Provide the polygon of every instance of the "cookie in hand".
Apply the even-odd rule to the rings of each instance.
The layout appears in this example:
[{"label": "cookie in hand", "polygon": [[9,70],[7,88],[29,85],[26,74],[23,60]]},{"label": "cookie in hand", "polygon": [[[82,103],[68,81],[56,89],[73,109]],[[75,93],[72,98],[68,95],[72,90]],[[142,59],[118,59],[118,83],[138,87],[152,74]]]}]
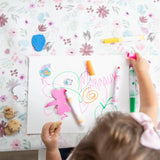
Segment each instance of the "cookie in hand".
[{"label": "cookie in hand", "polygon": [[58,121],[54,122],[50,128],[50,132],[52,133],[53,132],[60,126],[61,126],[62,122],[63,121]]}]

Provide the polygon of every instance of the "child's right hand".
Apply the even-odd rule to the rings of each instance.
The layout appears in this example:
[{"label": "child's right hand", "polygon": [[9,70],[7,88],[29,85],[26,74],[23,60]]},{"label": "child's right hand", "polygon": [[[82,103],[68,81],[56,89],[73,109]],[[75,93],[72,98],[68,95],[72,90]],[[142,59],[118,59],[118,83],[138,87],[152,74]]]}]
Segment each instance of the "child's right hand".
[{"label": "child's right hand", "polygon": [[150,66],[148,61],[144,58],[138,53],[135,53],[137,58],[137,60],[130,58],[129,57],[129,61],[138,75],[145,74],[143,73],[148,73],[149,71],[149,66]]},{"label": "child's right hand", "polygon": [[47,123],[43,126],[41,136],[42,140],[44,143],[48,151],[50,151],[55,152],[53,151],[57,150],[58,146],[58,141],[60,130],[61,128],[59,127],[56,129],[54,133],[50,133],[50,127],[52,126],[53,122],[48,122],[50,123]]}]

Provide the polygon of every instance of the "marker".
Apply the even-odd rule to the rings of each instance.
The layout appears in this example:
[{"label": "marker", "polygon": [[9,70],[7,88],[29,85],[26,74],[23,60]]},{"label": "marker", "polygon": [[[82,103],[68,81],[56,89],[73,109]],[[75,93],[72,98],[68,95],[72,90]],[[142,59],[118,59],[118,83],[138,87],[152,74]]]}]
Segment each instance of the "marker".
[{"label": "marker", "polygon": [[139,36],[127,37],[120,37],[119,39],[119,37],[104,39],[104,41],[102,42],[107,43],[112,43],[123,42],[127,41],[126,42],[132,41],[143,40],[145,39],[145,36],[143,35]]},{"label": "marker", "polygon": [[72,110],[77,121],[79,125],[83,127],[85,125],[84,120],[81,113],[80,112],[77,108],[77,106],[74,100],[69,92],[70,91],[66,91],[65,93],[68,100],[69,105],[72,107]]},{"label": "marker", "polygon": [[[132,58],[136,60],[137,60],[137,57],[135,53],[133,54],[128,52],[127,54],[127,58]],[[151,63],[150,59],[149,61],[148,59],[148,63]]]},{"label": "marker", "polygon": [[136,108],[135,105],[136,99],[135,94],[136,96],[135,85],[135,75],[136,77],[135,70],[132,68],[134,67],[130,65],[129,68],[129,87],[130,101],[130,112],[135,112]]},{"label": "marker", "polygon": [[120,79],[120,67],[117,67],[116,71],[116,75],[114,83],[113,97],[112,101],[114,106],[117,108],[119,93]]},{"label": "marker", "polygon": [[90,60],[87,60],[86,63],[88,70],[90,76],[96,75],[95,74],[92,64]]},{"label": "marker", "polygon": [[128,52],[127,54],[127,58],[131,58],[137,60],[137,57],[135,53],[133,54],[132,54]]}]

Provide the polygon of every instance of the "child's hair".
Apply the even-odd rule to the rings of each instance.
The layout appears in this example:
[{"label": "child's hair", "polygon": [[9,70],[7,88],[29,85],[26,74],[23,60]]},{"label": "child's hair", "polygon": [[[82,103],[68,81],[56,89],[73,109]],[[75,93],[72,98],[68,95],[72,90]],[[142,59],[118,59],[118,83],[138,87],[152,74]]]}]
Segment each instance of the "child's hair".
[{"label": "child's hair", "polygon": [[160,158],[160,150],[156,150],[144,147],[140,143],[141,134],[144,132],[143,127],[132,118],[129,114],[125,114],[118,112],[109,112],[102,117],[97,119],[96,125],[94,127],[80,142],[77,147],[73,150],[70,160],[159,160]]}]

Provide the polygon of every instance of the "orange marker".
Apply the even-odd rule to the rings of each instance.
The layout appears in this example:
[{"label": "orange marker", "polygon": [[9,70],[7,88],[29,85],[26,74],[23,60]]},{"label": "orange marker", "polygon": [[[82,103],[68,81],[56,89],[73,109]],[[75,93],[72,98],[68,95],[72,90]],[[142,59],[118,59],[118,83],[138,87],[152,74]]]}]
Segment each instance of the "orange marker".
[{"label": "orange marker", "polygon": [[90,76],[96,75],[95,74],[92,64],[90,60],[87,60],[86,63],[88,70]]}]

